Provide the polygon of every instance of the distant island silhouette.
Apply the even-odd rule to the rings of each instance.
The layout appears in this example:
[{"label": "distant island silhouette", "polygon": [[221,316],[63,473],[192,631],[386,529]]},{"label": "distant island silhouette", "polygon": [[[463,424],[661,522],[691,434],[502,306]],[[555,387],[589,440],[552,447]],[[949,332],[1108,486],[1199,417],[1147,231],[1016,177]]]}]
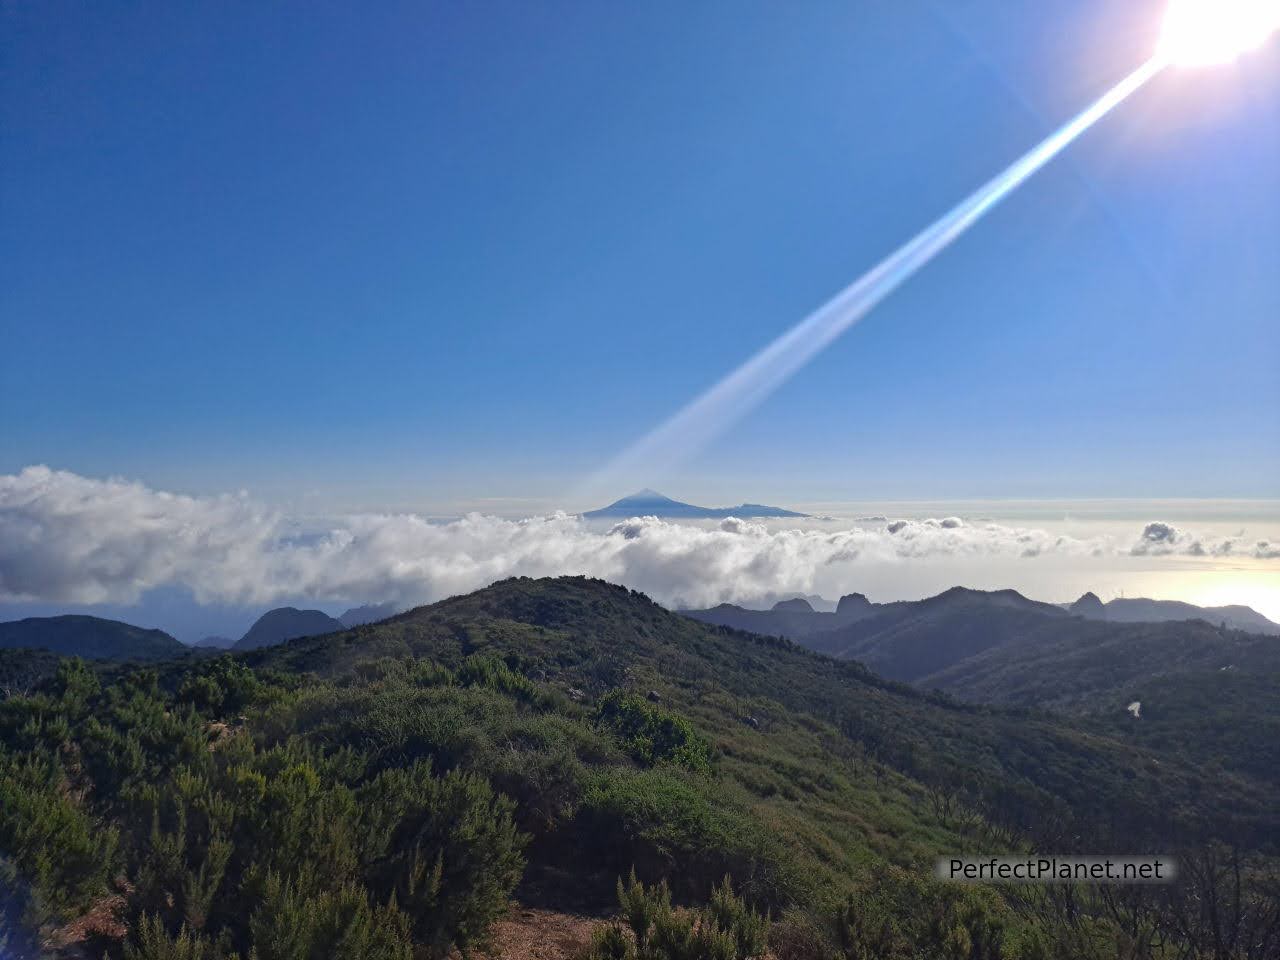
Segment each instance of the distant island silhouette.
[{"label": "distant island silhouette", "polygon": [[810,515],[767,505],[746,503],[731,507],[715,508],[699,506],[674,500],[653,490],[645,489],[621,499],[605,507],[583,513],[584,518],[624,518],[638,516],[649,516],[694,519],[713,519],[730,517],[757,518],[803,518]]}]

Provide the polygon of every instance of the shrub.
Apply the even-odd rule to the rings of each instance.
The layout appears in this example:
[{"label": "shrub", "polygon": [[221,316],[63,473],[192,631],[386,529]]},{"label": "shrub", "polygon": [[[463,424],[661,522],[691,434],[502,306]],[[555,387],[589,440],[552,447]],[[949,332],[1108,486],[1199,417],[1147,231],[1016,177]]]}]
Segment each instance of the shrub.
[{"label": "shrub", "polygon": [[124,960],[235,960],[216,949],[212,942],[183,926],[176,935],[170,935],[163,921],[157,916],[149,915],[143,917],[124,946]]},{"label": "shrub", "polygon": [[317,884],[282,881],[278,874],[272,874],[266,882],[262,905],[254,914],[249,926],[254,960],[407,960],[411,960],[413,948],[409,920],[393,903],[380,907],[371,907],[366,890],[354,883],[308,895],[304,890]]},{"label": "shrub", "polygon": [[350,788],[324,780],[311,757],[280,750],[260,755],[252,769],[265,776],[265,787],[259,808],[245,818],[250,837],[245,847],[253,852],[260,866],[284,875],[297,874],[301,865],[308,865],[324,884],[338,886],[355,876],[360,860],[356,825],[358,817],[356,800]]},{"label": "shrub", "polygon": [[798,911],[792,911],[770,925],[769,934],[769,947],[772,954],[778,960],[840,960],[831,940],[830,924],[821,924],[810,914]]},{"label": "shrub", "polygon": [[777,908],[794,900],[798,884],[790,858],[749,813],[728,801],[723,792],[712,798],[713,786],[672,768],[601,773],[585,794],[577,820],[578,836],[591,838],[590,851],[602,867],[619,873],[633,865],[642,879],[654,880],[666,876],[678,877],[677,895],[696,898],[727,873],[742,878],[744,889],[755,903]]},{"label": "shrub", "polygon": [[494,690],[530,704],[543,706],[546,699],[536,685],[524,675],[511,669],[506,662],[496,657],[480,654],[474,654],[466,659],[458,670],[456,676],[458,682],[466,686],[479,686]]},{"label": "shrub", "polygon": [[978,895],[958,887],[925,880],[890,866],[874,883],[861,885],[837,911],[835,927],[838,944],[845,960],[910,960],[922,954],[938,960],[1000,960],[1010,955],[1004,950],[1005,923]]},{"label": "shrub", "polygon": [[263,686],[252,670],[234,658],[224,655],[206,663],[196,670],[187,673],[180,684],[176,698],[177,703],[188,703],[203,711],[216,715],[238,713],[257,700],[263,692]]},{"label": "shrub", "polygon": [[392,898],[412,917],[415,940],[442,955],[453,944],[464,950],[484,940],[493,921],[507,908],[510,894],[523,874],[524,861],[521,851],[527,838],[518,832],[512,819],[513,803],[495,793],[483,778],[454,771],[442,777],[433,776],[428,762],[419,762],[406,769],[386,770],[359,791],[366,864],[372,888],[379,897]]},{"label": "shrub", "polygon": [[733,890],[730,878],[727,874],[719,886],[714,888],[709,902],[704,912],[704,917],[719,930],[732,937],[738,957],[754,957],[764,954],[767,944],[769,924],[768,918],[752,910]]},{"label": "shrub", "polygon": [[239,738],[218,754],[218,763],[206,774],[183,768],[163,782],[143,786],[131,792],[134,847],[131,867],[132,889],[129,899],[132,922],[144,914],[158,919],[171,936],[180,936],[181,930],[231,936],[239,947],[247,949],[246,923],[268,894],[273,877],[289,879],[293,894],[305,897],[355,881],[360,862],[356,844],[358,818],[352,791],[329,775],[326,762],[292,746],[256,752],[249,738]]},{"label": "shrub", "polygon": [[587,960],[633,960],[637,952],[633,942],[623,928],[616,922],[596,929],[593,934],[592,943],[587,955]]},{"label": "shrub", "polygon": [[699,911],[675,909],[672,905],[669,891],[665,882],[646,888],[632,871],[626,885],[619,878],[617,891],[621,920],[595,933],[588,960],[746,960],[764,956],[767,948],[767,919],[751,910],[734,894],[728,877],[713,891],[710,903]]},{"label": "shrub", "polygon": [[130,898],[133,912],[150,917],[153,922],[162,922],[171,933],[187,929],[197,932],[204,929],[216,895],[224,877],[234,847],[225,837],[230,817],[210,817],[211,799],[200,783],[193,792],[190,788],[184,793],[178,784],[168,784],[163,792],[153,788],[140,794],[140,803],[151,808],[152,824],[149,840],[141,849]]},{"label": "shrub", "polygon": [[34,757],[17,760],[0,753],[0,850],[12,861],[9,870],[27,880],[28,888],[25,922],[33,927],[72,916],[104,889],[117,855],[118,831],[101,826],[64,788],[63,774],[53,761]]},{"label": "shrub", "polygon": [[710,767],[711,751],[709,742],[698,733],[687,719],[654,706],[637,694],[614,691],[602,698],[596,713],[597,723],[612,733],[629,753],[644,764],[652,766],[660,762],[669,762],[692,770],[703,771]]},{"label": "shrub", "polygon": [[456,680],[455,674],[447,668],[433,661],[423,660],[421,661],[412,661],[407,670],[407,679],[415,685],[427,687],[452,685]]},{"label": "shrub", "polygon": [[75,716],[87,707],[89,701],[100,693],[101,687],[96,675],[81,658],[71,658],[60,661],[50,686],[51,691],[60,699],[64,712]]}]

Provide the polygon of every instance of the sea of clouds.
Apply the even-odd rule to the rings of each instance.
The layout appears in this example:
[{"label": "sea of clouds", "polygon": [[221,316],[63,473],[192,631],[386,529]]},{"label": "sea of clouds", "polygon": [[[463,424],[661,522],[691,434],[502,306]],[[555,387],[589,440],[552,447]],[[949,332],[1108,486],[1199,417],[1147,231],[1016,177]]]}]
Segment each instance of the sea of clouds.
[{"label": "sea of clouds", "polygon": [[131,603],[153,588],[182,584],[202,603],[269,604],[282,598],[313,597],[417,603],[473,590],[503,577],[585,574],[627,584],[670,606],[706,606],[773,595],[816,592],[835,582],[856,583],[860,569],[950,559],[1035,561],[1047,557],[1228,557],[1256,560],[1280,559],[1280,543],[1237,536],[1200,536],[1160,520],[1136,525],[1131,534],[1075,537],[1042,529],[952,517],[906,519],[879,517],[850,521],[814,521],[798,526],[737,519],[700,523],[677,522],[650,517],[603,524],[560,513],[514,521],[475,513],[443,523],[409,513],[348,515],[308,527],[244,494],[196,497],[154,490],[139,482],[95,478],[36,465],[0,478],[0,602]]}]

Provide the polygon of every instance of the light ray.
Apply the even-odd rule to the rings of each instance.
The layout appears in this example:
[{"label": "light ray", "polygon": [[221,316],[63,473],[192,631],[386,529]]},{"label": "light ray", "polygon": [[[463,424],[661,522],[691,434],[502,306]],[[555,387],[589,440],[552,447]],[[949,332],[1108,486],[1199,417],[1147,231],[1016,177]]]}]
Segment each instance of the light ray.
[{"label": "light ray", "polygon": [[1168,61],[1157,55],[1118,83],[1095,102],[795,326],[790,329],[613,460],[589,479],[580,494],[603,492],[658,479],[662,473],[693,454],[747,414],[1021,184],[1079,136],[1163,69]]}]

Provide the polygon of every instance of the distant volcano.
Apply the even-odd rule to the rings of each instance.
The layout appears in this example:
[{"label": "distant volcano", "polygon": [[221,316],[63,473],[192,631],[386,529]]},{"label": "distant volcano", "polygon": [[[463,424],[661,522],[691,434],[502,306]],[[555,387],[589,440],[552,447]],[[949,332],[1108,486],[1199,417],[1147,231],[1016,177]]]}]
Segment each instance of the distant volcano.
[{"label": "distant volcano", "polygon": [[584,518],[624,518],[642,516],[695,519],[713,519],[729,517],[756,518],[803,518],[810,515],[773,506],[745,503],[734,507],[716,508],[703,507],[674,500],[650,489],[645,489],[621,499],[601,509],[585,512]]}]

